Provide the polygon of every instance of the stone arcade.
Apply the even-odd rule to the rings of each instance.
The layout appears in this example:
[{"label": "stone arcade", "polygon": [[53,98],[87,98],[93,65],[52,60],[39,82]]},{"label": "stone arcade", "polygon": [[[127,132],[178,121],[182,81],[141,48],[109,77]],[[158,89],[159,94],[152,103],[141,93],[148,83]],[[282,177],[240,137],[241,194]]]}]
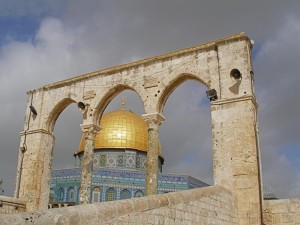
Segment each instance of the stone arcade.
[{"label": "stone arcade", "polygon": [[[50,186],[51,166],[54,142],[53,130],[58,116],[69,104],[76,103],[83,109],[83,120],[81,126],[85,139],[81,179],[80,202],[84,204],[89,202],[93,165],[95,135],[102,129],[98,125],[105,108],[116,95],[126,89],[134,90],[140,97],[144,105],[144,119],[148,126],[149,139],[146,174],[146,197],[106,203],[75,206],[62,209],[54,209],[38,212],[3,216],[4,223],[26,224],[27,220],[34,224],[242,224],[263,224],[263,204],[266,204],[264,224],[284,224],[284,220],[289,220],[290,224],[297,224],[299,212],[292,211],[300,205],[298,200],[291,202],[281,202],[281,207],[286,206],[291,216],[287,216],[283,209],[280,213],[271,202],[263,203],[260,170],[260,159],[258,139],[257,103],[254,93],[251,53],[252,43],[246,34],[242,33],[212,42],[151,58],[86,74],[48,85],[28,92],[28,99],[24,130],[21,134],[20,150],[17,174],[15,196],[26,202],[26,211],[34,211],[47,209]],[[159,128],[164,119],[162,112],[167,98],[180,84],[189,79],[199,81],[210,89],[211,99],[213,170],[214,186],[178,192],[157,195]]]},{"label": "stone arcade", "polygon": [[[123,98],[121,109],[112,111],[103,115],[100,122],[101,130],[96,136],[94,142],[94,150],[93,171],[91,187],[91,195],[90,203],[111,201],[145,196],[145,184],[146,160],[148,148],[148,126],[141,116],[136,114],[130,110],[126,110],[125,103],[125,98]],[[78,148],[73,155],[75,158],[75,167],[66,169],[57,169],[52,171],[49,208],[54,207],[58,207],[65,204],[72,205],[77,205],[79,202],[79,195],[81,175],[81,168],[84,151],[84,137],[82,137]],[[159,173],[158,180],[158,193],[165,193],[190,189],[208,186],[209,185],[188,175],[172,174],[163,173],[164,158],[159,145],[158,154],[158,169]]]}]

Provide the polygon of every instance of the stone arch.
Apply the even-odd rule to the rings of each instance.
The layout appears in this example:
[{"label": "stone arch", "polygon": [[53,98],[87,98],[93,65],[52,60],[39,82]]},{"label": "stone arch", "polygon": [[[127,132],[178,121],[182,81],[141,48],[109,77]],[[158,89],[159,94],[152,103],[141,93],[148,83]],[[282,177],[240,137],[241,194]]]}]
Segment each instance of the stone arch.
[{"label": "stone arch", "polygon": [[76,202],[78,203],[80,200],[80,187],[79,187],[76,192]]},{"label": "stone arch", "polygon": [[62,201],[64,200],[65,196],[65,190],[62,186],[58,191],[57,200],[61,202]]},{"label": "stone arch", "polygon": [[[87,100],[86,104],[90,105],[84,113],[81,127],[86,136],[86,154],[84,179],[81,204],[86,203],[90,194],[90,187],[89,180],[92,175],[91,171],[93,148],[93,138],[99,130],[99,122],[104,110],[111,100],[120,92],[127,89],[135,91],[143,101],[145,113],[143,117],[149,126],[150,145],[148,156],[151,151],[151,159],[157,158],[157,152],[158,128],[164,118],[161,114],[166,101],[175,88],[188,79],[196,80],[214,90],[210,106],[212,118],[212,145],[214,165],[214,182],[228,189],[242,198],[238,198],[239,212],[242,218],[249,214],[251,219],[262,209],[259,152],[258,145],[257,104],[253,89],[253,79],[251,53],[252,43],[245,33],[240,33],[204,44],[127,64],[93,72],[44,86],[39,89],[28,92],[28,98],[24,129],[21,135],[19,161],[17,173],[20,189],[16,188],[17,195],[26,202],[28,210],[46,209],[49,198],[49,172],[51,158],[49,154],[52,150],[54,139],[52,132],[56,120],[63,109],[73,102],[77,102],[76,95],[83,97],[79,101]],[[154,164],[148,164],[147,179],[152,181],[146,185],[147,194],[157,194],[157,170],[148,168],[155,168]],[[28,110],[33,102],[38,116],[30,121],[32,109]],[[241,72],[241,76],[230,76],[230,71],[237,67]],[[27,148],[21,146],[26,138]],[[93,91],[91,95],[85,97],[87,91]],[[82,89],[86,83],[90,83],[84,91]],[[249,154],[244,153],[246,148]]]},{"label": "stone arch", "polygon": [[194,80],[199,82],[207,87],[209,87],[204,81],[197,76],[189,73],[182,73],[178,75],[168,83],[162,92],[162,93],[158,101],[157,110],[160,113],[162,113],[166,102],[170,95],[172,94],[175,89],[183,83],[188,80]]},{"label": "stone arch", "polygon": [[107,188],[106,195],[106,201],[112,201],[116,200],[117,194],[116,190],[113,188],[109,188],[108,190]]},{"label": "stone arch", "polygon": [[69,106],[70,104],[78,102],[79,101],[75,98],[71,96],[70,97],[66,97],[57,102],[57,104],[52,108],[51,112],[50,112],[46,122],[46,130],[51,133],[53,132],[55,125],[56,122],[63,110]]},{"label": "stone arch", "polygon": [[103,113],[108,105],[117,95],[123,91],[128,90],[134,91],[140,98],[143,103],[143,107],[145,101],[143,101],[142,96],[137,90],[130,86],[128,85],[120,84],[115,86],[105,93],[101,99],[95,104],[97,104],[95,108],[96,109],[94,115],[95,124],[100,124],[100,121],[102,117]]},{"label": "stone arch", "polygon": [[67,192],[67,201],[74,202],[75,202],[76,198],[75,195],[75,191],[74,187],[70,187]]},{"label": "stone arch", "polygon": [[145,195],[143,191],[141,190],[137,190],[136,192],[135,190],[134,197],[143,197]]},{"label": "stone arch", "polygon": [[94,186],[91,193],[91,201],[92,203],[97,202],[101,202],[102,198],[101,200],[102,190],[102,188],[98,186]]},{"label": "stone arch", "polygon": [[127,199],[131,198],[131,192],[127,189],[123,189],[120,193],[120,199]]}]

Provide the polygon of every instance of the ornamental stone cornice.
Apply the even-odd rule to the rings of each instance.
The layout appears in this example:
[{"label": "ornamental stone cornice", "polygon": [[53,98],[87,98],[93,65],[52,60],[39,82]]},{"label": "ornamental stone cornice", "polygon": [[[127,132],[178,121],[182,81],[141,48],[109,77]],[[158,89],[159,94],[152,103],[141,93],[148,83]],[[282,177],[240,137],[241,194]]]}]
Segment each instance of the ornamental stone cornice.
[{"label": "ornamental stone cornice", "polygon": [[162,114],[158,113],[152,113],[150,114],[143,114],[142,117],[144,120],[148,125],[149,129],[158,129],[158,128],[162,123],[165,119],[165,118]]},{"label": "ornamental stone cornice", "polygon": [[96,135],[101,129],[101,127],[97,125],[93,124],[80,124],[80,126],[82,130],[84,136],[87,137],[94,138]]},{"label": "ornamental stone cornice", "polygon": [[256,102],[256,97],[253,95],[247,95],[243,96],[234,98],[226,99],[222,99],[214,101],[211,102],[211,105],[220,105],[233,103],[237,102],[248,101],[250,100],[256,107],[258,107],[257,100]]}]

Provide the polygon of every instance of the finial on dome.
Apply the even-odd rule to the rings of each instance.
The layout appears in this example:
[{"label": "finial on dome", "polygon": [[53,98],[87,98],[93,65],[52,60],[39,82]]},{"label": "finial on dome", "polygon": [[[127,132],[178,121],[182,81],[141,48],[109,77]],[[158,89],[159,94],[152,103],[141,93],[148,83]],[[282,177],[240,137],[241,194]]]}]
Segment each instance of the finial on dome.
[{"label": "finial on dome", "polygon": [[126,97],[122,96],[122,104],[121,109],[124,110],[125,108],[125,98]]}]

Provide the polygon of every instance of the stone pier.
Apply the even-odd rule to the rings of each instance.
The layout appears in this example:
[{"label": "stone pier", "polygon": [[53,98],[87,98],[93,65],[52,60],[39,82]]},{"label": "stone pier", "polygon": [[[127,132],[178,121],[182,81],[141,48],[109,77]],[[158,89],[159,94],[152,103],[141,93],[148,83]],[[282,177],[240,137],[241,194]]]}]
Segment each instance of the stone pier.
[{"label": "stone pier", "polygon": [[152,113],[154,114],[145,114],[144,113],[143,118],[148,125],[148,143],[149,141],[148,148],[147,157],[146,178],[146,194],[149,195],[153,195],[158,193],[158,161],[159,151],[158,153],[160,143],[159,140],[159,128],[161,124],[164,120],[165,119],[161,114],[157,113]]},{"label": "stone pier", "polygon": [[86,204],[90,203],[90,197],[92,178],[93,169],[94,151],[94,141],[96,134],[100,131],[100,127],[96,125],[92,124],[82,124],[81,126],[84,137],[85,142],[84,147],[84,154],[82,164],[81,180],[80,193],[80,204]]}]

